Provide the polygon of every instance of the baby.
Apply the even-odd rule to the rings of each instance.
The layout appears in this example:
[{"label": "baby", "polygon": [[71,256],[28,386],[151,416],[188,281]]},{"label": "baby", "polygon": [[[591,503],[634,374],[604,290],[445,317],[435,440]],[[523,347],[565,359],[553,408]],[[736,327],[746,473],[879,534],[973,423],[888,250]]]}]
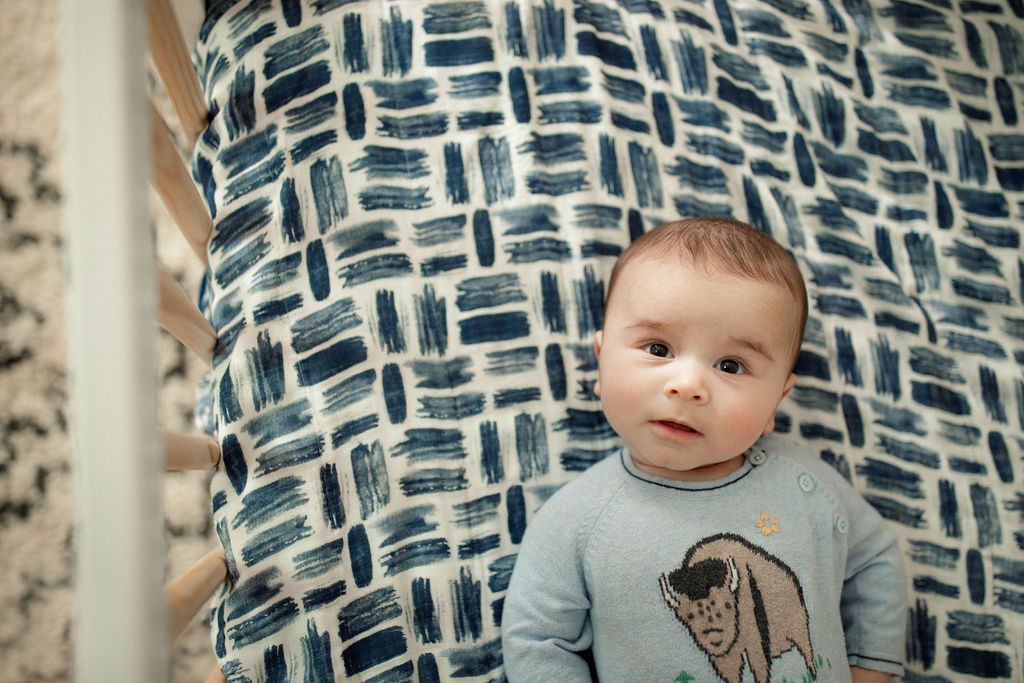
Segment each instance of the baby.
[{"label": "baby", "polygon": [[637,239],[617,261],[608,286],[603,330],[595,335],[599,382],[594,386],[608,421],[626,445],[560,490],[543,505],[526,531],[503,607],[503,652],[509,681],[578,681],[596,676],[606,681],[769,681],[774,680],[885,681],[902,672],[906,607],[905,581],[895,533],[835,470],[789,441],[772,435],[776,408],[796,382],[794,371],[807,317],[807,296],[801,275],[791,256],[766,234],[734,219],[700,218],[661,225]]}]

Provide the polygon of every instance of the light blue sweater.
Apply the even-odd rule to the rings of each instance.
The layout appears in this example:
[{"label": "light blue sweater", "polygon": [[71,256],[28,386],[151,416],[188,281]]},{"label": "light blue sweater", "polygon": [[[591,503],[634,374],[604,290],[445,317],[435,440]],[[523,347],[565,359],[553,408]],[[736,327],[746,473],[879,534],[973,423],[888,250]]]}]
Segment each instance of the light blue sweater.
[{"label": "light blue sweater", "polygon": [[601,681],[803,681],[812,672],[819,681],[849,681],[849,665],[901,674],[906,614],[906,584],[896,537],[876,511],[832,468],[783,438],[763,437],[748,453],[744,466],[726,478],[709,482],[676,482],[640,472],[624,451],[599,463],[551,497],[532,520],[525,534],[505,601],[503,619],[503,653],[509,681],[590,681],[588,666],[579,653],[591,646]]}]

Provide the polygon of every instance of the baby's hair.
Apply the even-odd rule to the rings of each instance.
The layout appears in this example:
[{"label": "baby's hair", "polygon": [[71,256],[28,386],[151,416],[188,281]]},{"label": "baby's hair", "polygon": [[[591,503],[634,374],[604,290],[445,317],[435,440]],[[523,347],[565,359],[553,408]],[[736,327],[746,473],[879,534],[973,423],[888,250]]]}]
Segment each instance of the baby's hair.
[{"label": "baby's hair", "polygon": [[792,256],[767,234],[745,223],[729,218],[704,217],[685,219],[660,225],[637,238],[619,257],[610,275],[606,298],[606,306],[611,299],[617,280],[626,264],[642,256],[662,256],[674,253],[705,272],[715,271],[782,286],[791,293],[799,309],[795,356],[802,340],[808,313],[807,295],[803,278]]}]

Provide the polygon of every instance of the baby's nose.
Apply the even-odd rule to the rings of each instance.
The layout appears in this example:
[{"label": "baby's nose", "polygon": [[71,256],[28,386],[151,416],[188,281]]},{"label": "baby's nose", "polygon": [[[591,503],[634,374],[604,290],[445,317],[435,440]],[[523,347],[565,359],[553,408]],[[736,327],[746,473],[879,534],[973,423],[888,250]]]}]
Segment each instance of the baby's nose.
[{"label": "baby's nose", "polygon": [[682,361],[674,368],[666,385],[666,393],[671,396],[703,403],[708,400],[708,389],[704,373],[695,363]]}]

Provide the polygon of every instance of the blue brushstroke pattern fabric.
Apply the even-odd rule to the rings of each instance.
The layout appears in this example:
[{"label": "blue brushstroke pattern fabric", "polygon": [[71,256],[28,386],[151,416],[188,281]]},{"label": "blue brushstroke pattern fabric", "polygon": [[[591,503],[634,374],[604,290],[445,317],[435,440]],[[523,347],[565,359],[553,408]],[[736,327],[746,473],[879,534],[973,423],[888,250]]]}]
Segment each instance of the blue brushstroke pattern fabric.
[{"label": "blue brushstroke pattern fabric", "polygon": [[1019,2],[732,0],[508,0],[496,1],[210,0],[196,55],[212,118],[194,151],[194,173],[215,218],[203,306],[222,339],[198,404],[200,419],[222,444],[223,462],[211,486],[214,526],[227,555],[232,581],[213,601],[212,642],[228,681],[351,679],[373,681],[495,680],[503,677],[499,635],[503,596],[525,526],[552,491],[619,446],[593,395],[596,365],[591,337],[602,324],[603,287],[615,257],[635,236],[665,220],[710,213],[743,219],[770,233],[795,254],[809,283],[811,315],[795,388],[782,407],[777,424],[847,476],[900,534],[913,595],[908,615],[907,680],[1021,680],[1024,633],[1024,321],[1020,225],[1024,207],[1024,10]]}]

